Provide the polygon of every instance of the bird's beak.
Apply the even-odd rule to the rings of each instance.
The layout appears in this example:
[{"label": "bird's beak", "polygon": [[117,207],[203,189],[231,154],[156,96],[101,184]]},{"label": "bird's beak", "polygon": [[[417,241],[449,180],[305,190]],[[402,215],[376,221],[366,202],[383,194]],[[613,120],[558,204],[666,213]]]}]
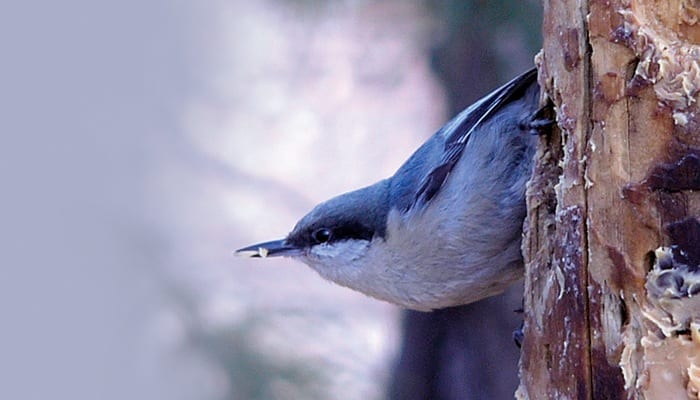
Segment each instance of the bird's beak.
[{"label": "bird's beak", "polygon": [[263,258],[271,256],[290,256],[297,255],[300,251],[295,247],[287,244],[285,240],[283,239],[256,244],[236,250],[234,254],[238,256],[256,258]]}]

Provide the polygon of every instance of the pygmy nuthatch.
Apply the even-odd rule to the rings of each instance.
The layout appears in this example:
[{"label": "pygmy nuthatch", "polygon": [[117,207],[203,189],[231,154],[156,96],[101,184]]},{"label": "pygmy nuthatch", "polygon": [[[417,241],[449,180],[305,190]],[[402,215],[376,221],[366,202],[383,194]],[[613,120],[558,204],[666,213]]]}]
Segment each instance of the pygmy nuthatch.
[{"label": "pygmy nuthatch", "polygon": [[254,245],[237,250],[237,254],[251,257],[284,256],[301,260],[325,278],[373,297],[416,310],[428,310],[465,304],[497,294],[522,277],[523,263],[520,249],[523,221],[526,214],[525,186],[530,177],[537,138],[532,130],[546,121],[539,118],[539,90],[536,70],[532,68],[468,107],[434,134],[390,177],[367,187],[338,196],[320,204],[300,220],[286,238]]}]

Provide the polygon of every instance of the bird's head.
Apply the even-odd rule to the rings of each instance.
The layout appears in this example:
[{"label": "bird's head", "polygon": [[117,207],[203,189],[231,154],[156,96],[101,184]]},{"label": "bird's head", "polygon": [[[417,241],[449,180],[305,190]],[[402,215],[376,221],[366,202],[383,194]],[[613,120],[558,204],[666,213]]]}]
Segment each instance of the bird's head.
[{"label": "bird's head", "polygon": [[324,277],[342,285],[356,288],[353,282],[362,271],[365,263],[377,261],[368,256],[374,247],[385,240],[387,215],[389,210],[388,181],[384,180],[374,185],[335,197],[318,205],[299,221],[286,238],[252,245],[235,251],[237,255],[252,257],[262,257],[283,256],[300,260],[311,267]]}]

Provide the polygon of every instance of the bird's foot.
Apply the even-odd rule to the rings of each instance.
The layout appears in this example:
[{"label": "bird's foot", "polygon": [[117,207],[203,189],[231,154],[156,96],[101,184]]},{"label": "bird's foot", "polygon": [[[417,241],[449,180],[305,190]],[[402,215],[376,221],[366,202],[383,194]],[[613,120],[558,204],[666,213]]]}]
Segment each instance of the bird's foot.
[{"label": "bird's foot", "polygon": [[552,104],[548,102],[547,104],[536,111],[521,121],[519,126],[521,130],[526,131],[532,134],[542,134],[547,132],[556,121],[550,115],[553,113]]}]

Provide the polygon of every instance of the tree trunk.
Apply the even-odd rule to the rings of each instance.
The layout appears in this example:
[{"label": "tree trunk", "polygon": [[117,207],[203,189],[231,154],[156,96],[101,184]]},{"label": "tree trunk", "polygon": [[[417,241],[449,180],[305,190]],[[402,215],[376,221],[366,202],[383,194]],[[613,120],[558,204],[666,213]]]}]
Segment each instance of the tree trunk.
[{"label": "tree trunk", "polygon": [[559,130],[542,139],[534,177],[528,188],[529,214],[523,246],[526,261],[524,341],[520,367],[521,383],[516,396],[522,399],[697,399],[700,388],[700,271],[700,118],[696,101],[700,83],[700,0],[654,0],[544,0],[543,50],[538,59],[540,82],[555,105]]}]

